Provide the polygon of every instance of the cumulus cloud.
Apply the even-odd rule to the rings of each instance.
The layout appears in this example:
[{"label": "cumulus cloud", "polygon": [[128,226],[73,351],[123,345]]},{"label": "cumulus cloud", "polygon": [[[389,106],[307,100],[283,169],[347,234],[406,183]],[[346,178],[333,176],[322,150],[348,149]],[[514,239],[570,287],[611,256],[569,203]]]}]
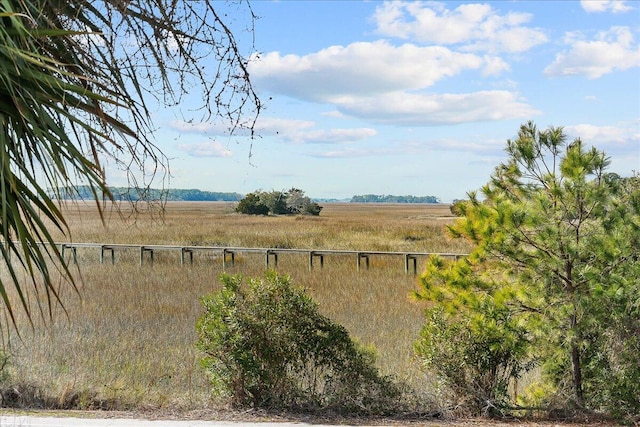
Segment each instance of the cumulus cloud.
[{"label": "cumulus cloud", "polygon": [[467,70],[475,70],[484,75],[493,75],[509,69],[509,65],[500,58],[492,55],[480,56],[468,53],[459,53],[442,46],[421,47],[409,44],[395,47],[384,40],[371,43],[354,43],[347,46],[334,46],[309,55],[282,55],[278,52],[268,53],[258,61],[252,61],[250,71],[257,85],[261,88],[306,101],[331,104],[342,114],[368,119],[376,122],[413,125],[426,125],[498,120],[509,118],[528,118],[537,113],[533,108],[518,100],[516,93],[503,91],[482,91],[478,93],[426,95],[422,92],[442,79],[460,74]]},{"label": "cumulus cloud", "polygon": [[586,12],[591,13],[603,12],[610,11],[614,13],[618,13],[625,12],[632,10],[632,7],[628,6],[625,1],[621,0],[581,0],[580,2],[582,7]]},{"label": "cumulus cloud", "polygon": [[352,147],[348,147],[339,149],[329,150],[318,152],[313,152],[309,154],[310,157],[319,158],[361,158],[365,157],[378,156],[382,154],[378,151],[380,150],[362,149],[363,148],[357,149]]},{"label": "cumulus cloud", "polygon": [[487,4],[477,4],[469,3],[461,5],[454,9],[448,9],[446,3],[432,2],[416,2],[388,1],[377,7],[373,19],[377,26],[377,32],[383,35],[403,39],[414,39],[424,43],[432,43],[444,45],[459,45],[461,50],[476,51],[522,53],[541,43],[545,43],[548,39],[542,30],[525,26],[532,18],[531,14],[515,12],[501,14]]},{"label": "cumulus cloud", "polygon": [[472,122],[500,120],[530,117],[540,113],[520,100],[514,92],[495,90],[461,94],[414,94],[398,92],[389,93],[374,97],[364,97],[344,96],[335,100],[339,109],[349,115],[385,124],[398,124],[412,126],[425,126],[454,124]]},{"label": "cumulus cloud", "polygon": [[583,75],[590,79],[595,79],[615,71],[620,71],[635,67],[640,67],[640,45],[635,42],[633,32],[627,27],[621,27],[615,26],[606,31],[599,32],[593,40],[584,40],[581,34],[573,33],[568,33],[565,38],[565,43],[569,45],[569,50],[559,53],[554,60],[543,72],[548,76],[560,76]]},{"label": "cumulus cloud", "polygon": [[398,90],[414,90],[428,87],[445,78],[455,76],[466,70],[478,70],[484,67],[494,73],[498,70],[507,68],[495,57],[483,57],[473,54],[455,52],[445,47],[436,46],[422,47],[411,44],[395,46],[385,41],[351,43],[347,46],[332,46],[315,53],[302,56],[290,54],[282,55],[278,52],[272,52],[250,62],[250,73],[260,87],[268,90],[304,100],[319,102],[330,102],[332,96],[345,93],[356,94],[366,94],[381,93]]},{"label": "cumulus cloud", "polygon": [[178,149],[179,149],[194,157],[232,157],[232,152],[227,146],[220,143],[220,142],[211,140],[211,141],[192,143],[184,143],[178,144]]}]

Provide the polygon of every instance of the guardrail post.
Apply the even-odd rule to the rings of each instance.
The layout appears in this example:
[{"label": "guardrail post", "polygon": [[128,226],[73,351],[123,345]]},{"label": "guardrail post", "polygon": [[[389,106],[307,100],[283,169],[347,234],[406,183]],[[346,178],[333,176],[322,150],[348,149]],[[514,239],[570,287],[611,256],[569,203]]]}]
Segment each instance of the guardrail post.
[{"label": "guardrail post", "polygon": [[274,267],[277,267],[278,260],[278,256],[277,252],[274,252],[270,250],[266,250],[266,268],[269,269],[270,265],[270,255],[273,255],[274,263]]},{"label": "guardrail post", "polygon": [[365,253],[362,253],[358,252],[357,255],[357,270],[360,271],[361,267],[361,259],[364,259],[365,261],[366,268],[368,271],[370,263],[369,258],[369,254]]},{"label": "guardrail post", "polygon": [[77,265],[77,248],[72,245],[66,244],[62,244],[61,247],[61,257],[64,261],[65,253],[66,249],[71,249],[73,262]]},{"label": "guardrail post", "polygon": [[231,265],[234,266],[235,264],[235,253],[232,251],[227,249],[223,249],[223,269],[227,268],[226,267],[227,258],[227,254],[231,255],[230,256],[231,261]]},{"label": "guardrail post", "polygon": [[185,261],[185,254],[188,253],[190,258],[190,263],[192,266],[193,262],[193,250],[189,248],[182,247],[181,250],[181,265],[184,265]]},{"label": "guardrail post", "polygon": [[144,255],[147,251],[149,253],[150,263],[153,264],[154,260],[154,251],[152,248],[148,248],[144,246],[140,246],[140,264],[142,267],[144,260]]},{"label": "guardrail post", "polygon": [[309,269],[310,271],[313,270],[313,261],[314,257],[318,257],[320,261],[320,268],[323,268],[324,260],[324,254],[319,254],[312,251],[310,251],[309,254]]},{"label": "guardrail post", "polygon": [[101,264],[104,263],[104,254],[105,250],[110,251],[111,255],[112,266],[114,263],[115,265],[115,251],[113,247],[110,247],[106,245],[101,245],[101,249],[100,260]]},{"label": "guardrail post", "polygon": [[410,254],[405,254],[405,273],[409,275],[410,260],[414,261],[413,262],[413,274],[416,275],[417,273],[417,256]]}]

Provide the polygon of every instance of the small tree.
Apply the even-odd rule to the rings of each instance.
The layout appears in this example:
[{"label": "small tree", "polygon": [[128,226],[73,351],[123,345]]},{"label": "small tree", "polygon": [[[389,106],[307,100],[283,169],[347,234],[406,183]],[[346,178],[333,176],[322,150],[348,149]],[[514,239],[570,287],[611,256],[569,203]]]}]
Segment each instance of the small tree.
[{"label": "small tree", "polygon": [[304,203],[303,206],[302,213],[304,214],[316,216],[320,215],[321,210],[322,211],[323,207],[314,202],[307,198]]},{"label": "small tree", "polygon": [[286,202],[287,208],[290,213],[296,214],[319,215],[322,209],[319,205],[306,196],[302,190],[293,188],[284,194],[286,194]]},{"label": "small tree", "polygon": [[[449,229],[452,235],[470,240],[476,246],[469,257],[450,265],[431,264],[421,279],[422,289],[417,293],[418,297],[448,310],[447,322],[456,322],[460,317],[477,316],[489,321],[495,307],[506,311],[507,322],[490,322],[503,330],[506,342],[511,340],[509,330],[513,325],[526,329],[532,355],[541,362],[545,376],[558,396],[565,395],[575,407],[612,412],[621,406],[639,411],[637,384],[628,378],[638,378],[638,359],[629,358],[616,348],[638,348],[637,335],[628,331],[638,331],[638,270],[640,223],[640,193],[637,186],[625,181],[626,185],[605,172],[610,160],[594,148],[586,150],[579,138],[568,144],[561,127],[539,131],[532,122],[521,126],[517,140],[507,142],[508,161],[497,167],[489,183],[482,188],[481,197],[471,192],[469,200],[459,206],[463,217]],[[479,299],[488,299],[489,305],[478,304]]]},{"label": "small tree", "polygon": [[533,363],[530,354],[530,336],[521,319],[514,314],[506,302],[506,297],[510,289],[496,284],[491,276],[476,275],[473,261],[466,259],[449,262],[435,255],[428,260],[426,271],[421,278],[421,290],[415,295],[421,300],[429,301],[430,305],[426,311],[427,321],[415,346],[416,354],[423,362],[426,369],[433,373],[450,392],[455,407],[475,415],[499,415],[509,404],[508,388],[511,381],[518,378]]},{"label": "small tree", "polygon": [[274,191],[268,192],[258,192],[261,202],[267,206],[270,213],[276,215],[284,215],[289,214],[289,212],[286,201],[286,194],[281,191]]}]

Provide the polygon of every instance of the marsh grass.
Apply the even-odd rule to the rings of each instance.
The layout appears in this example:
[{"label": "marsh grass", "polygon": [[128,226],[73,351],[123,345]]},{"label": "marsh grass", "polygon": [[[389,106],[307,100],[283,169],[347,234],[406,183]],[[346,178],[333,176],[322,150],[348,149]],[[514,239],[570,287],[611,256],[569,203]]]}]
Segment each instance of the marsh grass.
[{"label": "marsh grass", "polygon": [[[115,265],[100,264],[97,249],[78,249],[78,292],[60,282],[61,295],[65,310],[58,306],[43,318],[35,317],[33,329],[23,314],[18,317],[20,339],[3,319],[4,337],[10,361],[4,389],[22,393],[26,405],[114,409],[153,408],[191,409],[215,407],[205,375],[197,361],[195,321],[203,312],[199,298],[220,288],[217,278],[222,271],[220,255],[196,253],[193,265],[180,265],[178,253],[157,251],[154,264],[140,266],[137,252],[118,251]],[[252,217],[233,213],[233,205],[225,203],[169,203],[161,217],[156,211],[122,218],[107,208],[104,227],[93,206],[87,205],[66,205],[65,210],[73,242],[194,245],[431,252],[465,252],[469,249],[461,242],[446,240],[443,227],[452,220],[447,205],[372,205],[326,204],[320,217]],[[423,308],[409,300],[409,293],[416,285],[417,277],[405,274],[402,257],[371,257],[369,270],[356,271],[356,258],[344,256],[326,256],[323,269],[309,270],[306,255],[286,254],[278,256],[278,273],[290,275],[294,284],[306,288],[319,304],[321,312],[347,328],[354,338],[377,349],[379,368],[385,374],[392,374],[428,394],[427,381],[413,360],[413,344],[424,321]],[[236,255],[235,266],[227,266],[226,272],[251,277],[262,276],[265,268],[263,254]],[[58,241],[67,241],[69,236],[57,235]]]}]

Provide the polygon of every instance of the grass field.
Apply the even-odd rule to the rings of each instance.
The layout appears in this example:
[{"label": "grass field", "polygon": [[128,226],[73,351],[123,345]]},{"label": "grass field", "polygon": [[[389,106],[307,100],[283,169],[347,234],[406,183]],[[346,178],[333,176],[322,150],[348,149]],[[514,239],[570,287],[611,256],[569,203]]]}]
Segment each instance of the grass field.
[{"label": "grass field", "polygon": [[[4,377],[5,391],[15,385],[15,392],[4,400],[39,402],[43,405],[80,408],[99,407],[113,409],[151,408],[195,409],[215,406],[195,348],[195,322],[202,312],[199,297],[220,289],[216,278],[223,270],[219,254],[195,253],[193,265],[180,265],[178,252],[157,252],[154,264],[139,265],[137,253],[118,253],[115,265],[99,263],[99,250],[87,248],[78,250],[78,292],[61,282],[60,287],[66,313],[60,306],[54,306],[52,319],[35,317],[33,329],[23,315],[18,318],[21,339],[7,327],[7,318],[3,319],[5,345],[10,359]],[[150,211],[120,216],[110,207],[105,210],[104,226],[93,205],[66,205],[65,210],[72,236],[56,235],[57,241],[112,243],[223,246],[418,252],[468,252],[465,242],[446,240],[443,228],[453,220],[447,205],[405,205],[325,204],[320,217],[252,217],[234,213],[234,203],[168,203],[164,212]],[[412,358],[412,346],[424,321],[421,306],[409,300],[409,292],[416,287],[417,278],[404,272],[403,260],[398,257],[372,257],[369,270],[356,271],[355,259],[345,256],[327,256],[323,268],[309,271],[305,255],[286,254],[279,257],[277,271],[291,276],[293,283],[306,288],[319,304],[322,312],[345,326],[356,339],[377,349],[380,369],[385,373],[393,374],[428,393],[428,381]],[[237,255],[234,267],[227,266],[227,272],[260,277],[265,269],[263,254]]]}]

